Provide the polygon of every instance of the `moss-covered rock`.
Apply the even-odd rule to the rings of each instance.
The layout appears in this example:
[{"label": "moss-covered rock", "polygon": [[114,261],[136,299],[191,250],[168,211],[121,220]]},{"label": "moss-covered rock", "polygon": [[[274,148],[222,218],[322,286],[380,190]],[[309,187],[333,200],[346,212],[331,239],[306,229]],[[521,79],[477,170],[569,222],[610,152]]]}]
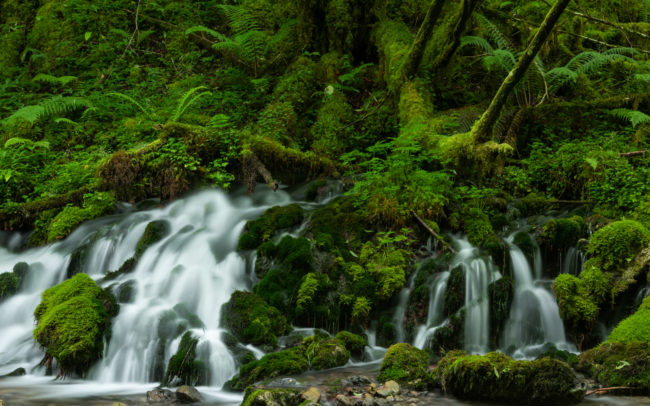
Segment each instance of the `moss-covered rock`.
[{"label": "moss-covered rock", "polygon": [[490,309],[490,323],[491,331],[490,335],[493,339],[494,347],[498,347],[500,338],[505,328],[505,324],[509,318],[511,306],[514,296],[514,281],[511,277],[505,276],[489,285],[488,290]]},{"label": "moss-covered rock", "polygon": [[234,389],[241,390],[257,382],[273,378],[278,376],[298,374],[309,370],[309,362],[305,354],[305,349],[301,346],[277,352],[268,354],[259,360],[248,363],[240,367],[239,375],[231,380],[231,385]]},{"label": "moss-covered rock", "polygon": [[630,342],[635,341],[650,342],[650,296],[645,298],[634,314],[621,321],[610,334],[607,341],[610,342]]},{"label": "moss-covered rock", "polygon": [[599,308],[597,304],[582,280],[575,276],[568,274],[561,274],[553,281],[553,289],[562,319],[571,327],[574,332],[579,331],[590,331],[599,313]]},{"label": "moss-covered rock", "polygon": [[565,363],[548,358],[531,361],[517,361],[503,354],[494,352],[484,355],[466,355],[462,350],[446,354],[432,374],[436,381],[445,392],[462,399],[506,403],[512,404],[563,405],[581,402],[585,392],[576,388],[576,378],[572,370]]},{"label": "moss-covered rock", "polygon": [[584,236],[587,230],[587,226],[585,220],[579,216],[573,216],[569,218],[552,219],[545,223],[541,235],[541,241],[552,249],[555,250],[565,250],[577,244],[578,240]]},{"label": "moss-covered rock", "polygon": [[202,382],[204,375],[204,366],[202,362],[196,358],[196,349],[199,339],[193,336],[191,332],[186,332],[181,339],[177,352],[170,358],[163,382],[163,386],[177,385],[195,385]]},{"label": "moss-covered rock", "polygon": [[244,231],[239,240],[239,248],[244,250],[257,248],[264,242],[268,241],[277,231],[299,225],[302,221],[304,217],[304,211],[298,204],[292,204],[287,206],[276,206],[269,209],[258,219],[250,221],[246,224]]},{"label": "moss-covered rock", "polygon": [[280,388],[275,389],[261,388],[259,389],[252,387],[246,389],[242,406],[267,406],[271,405],[276,406],[300,406],[303,402],[300,391],[292,389]]},{"label": "moss-covered rock", "polygon": [[109,192],[95,192],[83,195],[83,207],[71,205],[67,206],[53,218],[48,228],[48,242],[52,242],[64,238],[83,222],[110,214],[114,211],[115,199],[113,194]]},{"label": "moss-covered rock", "polygon": [[650,231],[638,222],[630,220],[625,220],[612,223],[600,229],[594,233],[589,242],[587,253],[598,261],[594,264],[599,266],[605,271],[610,271],[619,270],[624,267],[644,248],[650,243]]},{"label": "moss-covered rock", "polygon": [[632,388],[632,392],[636,394],[650,394],[650,343],[646,341],[612,342],[608,341],[594,348],[580,354],[575,369],[586,374],[605,387],[613,387],[620,386]]},{"label": "moss-covered rock", "polygon": [[426,387],[429,383],[428,366],[429,356],[427,352],[416,348],[406,343],[395,344],[388,348],[387,352],[382,362],[378,379],[383,382],[390,380],[394,380],[401,384],[411,387],[418,388]]},{"label": "moss-covered rock", "polygon": [[537,214],[542,214],[549,210],[553,202],[541,194],[531,193],[526,196],[515,203],[516,208],[518,209],[523,216],[529,216]]},{"label": "moss-covered rock", "polygon": [[500,245],[500,241],[493,228],[489,218],[484,212],[477,208],[470,208],[463,221],[465,232],[470,243],[476,246],[490,250],[496,248]]},{"label": "moss-covered rock", "polygon": [[305,348],[305,354],[309,361],[312,369],[319,370],[328,369],[345,365],[348,361],[350,357],[350,351],[346,349],[344,343],[335,338],[322,339],[315,336],[311,336],[302,341]]},{"label": "moss-covered rock", "polygon": [[20,277],[13,272],[6,272],[1,274],[0,275],[0,300],[1,300],[13,294],[18,290],[20,283]]},{"label": "moss-covered rock", "polygon": [[465,274],[461,266],[458,266],[451,270],[447,282],[447,287],[444,296],[444,310],[446,315],[452,315],[459,311],[465,305]]},{"label": "moss-covered rock", "polygon": [[257,345],[268,345],[273,346],[277,345],[277,337],[285,335],[289,332],[289,325],[285,317],[276,308],[269,306],[263,298],[254,293],[240,291],[236,291],[232,295],[229,301],[222,306],[221,311],[221,319],[224,326],[238,338],[241,342]]},{"label": "moss-covered rock", "polygon": [[165,220],[156,220],[147,224],[143,234],[138,242],[136,247],[135,258],[140,258],[145,251],[151,246],[160,241],[167,236],[170,231],[170,224]]},{"label": "moss-covered rock", "polygon": [[120,267],[120,268],[115,271],[111,271],[107,272],[102,280],[102,282],[110,281],[115,279],[124,274],[132,273],[137,265],[137,260],[135,257],[131,257],[124,262]]},{"label": "moss-covered rock", "polygon": [[74,373],[81,375],[97,360],[102,356],[105,340],[110,334],[111,318],[117,314],[118,308],[114,297],[102,289],[87,275],[82,273],[75,276],[43,292],[41,302],[33,312],[37,323],[34,333],[34,338],[44,348],[47,357],[56,359],[63,375]]},{"label": "moss-covered rock", "polygon": [[367,340],[365,337],[346,331],[342,331],[336,334],[335,338],[341,342],[344,346],[352,355],[357,356],[362,356],[364,348],[368,345]]}]

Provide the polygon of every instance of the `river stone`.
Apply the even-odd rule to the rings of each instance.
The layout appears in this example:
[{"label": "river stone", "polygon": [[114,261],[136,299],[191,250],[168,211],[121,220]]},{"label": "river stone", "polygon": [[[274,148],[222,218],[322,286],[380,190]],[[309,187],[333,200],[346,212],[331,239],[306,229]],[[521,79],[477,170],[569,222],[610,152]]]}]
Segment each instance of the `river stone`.
[{"label": "river stone", "polygon": [[5,375],[2,376],[5,377],[13,377],[22,376],[26,374],[26,370],[24,368],[20,367],[9,373]]},{"label": "river stone", "polygon": [[389,380],[377,389],[377,395],[381,396],[385,398],[389,396],[399,394],[400,390],[400,386],[397,382],[393,380]]},{"label": "river stone", "polygon": [[317,403],[320,401],[321,395],[320,391],[315,387],[310,387],[308,390],[302,393],[302,399],[313,403]]},{"label": "river stone", "polygon": [[257,389],[249,388],[253,390],[247,390],[245,395],[243,404],[250,406],[297,406],[302,404],[302,398],[299,391],[292,389],[283,388],[273,389]]},{"label": "river stone", "polygon": [[0,400],[0,406],[6,406],[6,403],[2,400]]},{"label": "river stone", "polygon": [[336,402],[337,406],[353,406],[355,403],[355,399],[352,397],[350,397],[340,394],[336,396]]},{"label": "river stone", "polygon": [[342,380],[340,385],[344,387],[350,386],[355,387],[368,386],[376,382],[367,376],[359,375],[357,376],[351,376]]},{"label": "river stone", "polygon": [[189,403],[195,403],[200,402],[204,399],[198,390],[192,386],[186,385],[182,385],[177,389],[176,394],[177,399],[182,402]]},{"label": "river stone", "polygon": [[176,399],[175,394],[170,390],[165,389],[161,388],[156,388],[146,393],[147,401],[152,402],[159,402],[172,401]]}]

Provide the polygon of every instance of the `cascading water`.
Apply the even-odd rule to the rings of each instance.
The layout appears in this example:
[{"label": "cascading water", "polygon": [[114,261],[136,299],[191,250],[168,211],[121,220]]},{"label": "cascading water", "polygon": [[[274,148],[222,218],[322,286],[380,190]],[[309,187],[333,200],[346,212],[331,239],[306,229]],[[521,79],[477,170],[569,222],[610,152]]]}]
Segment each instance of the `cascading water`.
[{"label": "cascading water", "polygon": [[396,342],[401,343],[405,342],[406,337],[403,320],[405,316],[409,298],[411,291],[413,290],[418,271],[416,271],[410,278],[407,286],[406,286],[400,291],[398,299],[398,304],[395,310],[395,313],[393,317],[393,322],[396,327],[395,329],[396,333]]},{"label": "cascading water", "polygon": [[580,250],[576,247],[570,247],[567,251],[564,259],[562,265],[562,273],[577,275],[582,271],[585,260],[585,254]]},{"label": "cascading water", "polygon": [[156,364],[162,355],[165,363],[177,349],[180,338],[161,344],[159,329],[163,317],[180,312],[196,315],[200,321],[194,323],[192,331],[199,339],[197,354],[209,368],[208,381],[211,386],[219,387],[236,372],[235,361],[221,339],[219,324],[219,310],[234,290],[250,288],[245,261],[237,252],[238,237],[247,220],[257,217],[270,206],[287,204],[292,201],[286,192],[259,193],[251,197],[230,197],[219,191],[204,191],[161,208],[112,217],[84,224],[63,242],[17,254],[0,246],[0,270],[11,270],[15,263],[23,261],[29,263],[29,272],[19,292],[0,303],[1,326],[0,331],[0,376],[18,367],[32,368],[41,360],[42,352],[32,339],[33,312],[39,302],[42,291],[64,280],[73,250],[90,243],[88,259],[80,269],[99,282],[106,271],[114,270],[135,254],[135,247],[147,224],[154,220],[164,220],[169,224],[170,234],[145,251],[133,272],[102,285],[125,284],[132,286],[132,297],[121,304],[120,312],[113,321],[112,337],[105,350],[105,356],[89,373],[89,379],[105,383],[141,383],[154,382]]},{"label": "cascading water", "polygon": [[449,272],[445,271],[446,272],[441,272],[434,276],[434,278],[429,288],[429,303],[426,324],[419,327],[413,345],[420,349],[424,348],[427,343],[427,340],[431,338],[437,329],[439,329],[444,323],[444,293],[446,289]]},{"label": "cascading water", "polygon": [[543,287],[538,286],[542,281],[538,279],[533,279],[533,272],[524,254],[519,247],[512,243],[514,234],[507,239],[515,284],[515,292],[509,319],[506,324],[504,336],[504,350],[516,349],[513,356],[517,358],[529,358],[534,357],[545,350],[545,346],[550,343],[563,350],[576,351],[575,347],[566,341],[563,323],[559,315],[559,309],[552,294]]}]

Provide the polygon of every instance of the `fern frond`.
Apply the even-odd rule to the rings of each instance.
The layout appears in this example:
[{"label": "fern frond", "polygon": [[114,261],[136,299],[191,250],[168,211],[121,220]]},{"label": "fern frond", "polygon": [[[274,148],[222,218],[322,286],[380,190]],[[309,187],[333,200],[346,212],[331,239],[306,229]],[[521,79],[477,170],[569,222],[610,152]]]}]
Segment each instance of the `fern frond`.
[{"label": "fern frond", "polygon": [[266,52],[266,48],[268,41],[267,35],[261,31],[251,31],[233,37],[235,41],[240,44],[240,56],[242,59],[251,63],[263,58]]},{"label": "fern frond", "polygon": [[199,98],[209,95],[213,94],[209,91],[204,91],[198,94],[196,93],[208,88],[205,86],[198,86],[188,91],[183,95],[179,101],[176,111],[171,118],[171,122],[177,122],[191,104],[195,103]]},{"label": "fern frond", "polygon": [[215,128],[219,128],[219,129],[228,127],[231,125],[230,118],[228,115],[222,114],[217,114],[211,118],[208,123],[208,127]]},{"label": "fern frond", "polygon": [[549,86],[549,92],[552,93],[557,90],[565,86],[565,85],[574,84],[578,78],[578,74],[572,70],[566,67],[558,67],[552,69],[546,73],[546,79]]},{"label": "fern frond", "polygon": [[229,21],[229,24],[232,28],[235,34],[245,33],[251,31],[261,31],[261,27],[258,22],[258,19],[251,13],[243,7],[231,5],[219,5],[218,7],[221,9]]},{"label": "fern frond", "polygon": [[72,120],[66,118],[60,117],[55,119],[54,118],[54,122],[58,124],[60,123],[73,125],[74,126],[78,125],[78,123]]},{"label": "fern frond", "polygon": [[493,54],[485,57],[483,61],[487,69],[491,71],[496,70],[501,70],[507,73],[516,65],[516,59],[515,55],[511,52],[507,50],[503,49],[495,49]]},{"label": "fern frond", "polygon": [[639,54],[639,51],[634,48],[628,47],[619,47],[615,48],[611,48],[601,53],[604,55],[620,55],[633,56]]},{"label": "fern frond", "polygon": [[57,77],[52,75],[46,74],[38,74],[31,80],[35,82],[45,83],[51,85],[55,85],[66,86],[72,82],[76,81],[78,78],[75,76],[65,76]]},{"label": "fern frond", "polygon": [[485,17],[481,14],[475,13],[475,15],[479,24],[486,32],[488,36],[493,42],[497,44],[498,48],[507,50],[512,51],[513,47],[510,41],[503,34],[498,28],[498,27]]},{"label": "fern frond", "polygon": [[150,119],[152,118],[152,117],[149,111],[141,104],[136,100],[130,96],[123,93],[117,92],[110,92],[106,94],[108,95],[106,96],[114,96],[120,98],[129,102],[137,107]]},{"label": "fern frond", "polygon": [[5,142],[4,148],[8,148],[12,146],[17,145],[33,144],[32,140],[20,137],[14,137],[9,139]]},{"label": "fern frond", "polygon": [[619,109],[615,109],[610,111],[610,113],[619,118],[628,121],[635,127],[641,124],[650,124],[650,116],[640,111],[621,108]]},{"label": "fern frond", "polygon": [[488,41],[483,38],[476,36],[466,36],[461,38],[460,44],[460,48],[467,46],[473,46],[481,49],[487,53],[490,54],[494,53],[494,49]]},{"label": "fern frond", "polygon": [[641,0],[641,5],[639,18],[641,22],[650,23],[650,0]]},{"label": "fern frond", "polygon": [[204,26],[193,26],[186,30],[185,33],[186,35],[190,35],[190,34],[199,32],[208,34],[215,37],[216,37],[222,34],[220,34],[214,30],[211,29]]},{"label": "fern frond", "polygon": [[642,82],[650,83],[650,73],[646,73],[648,74],[635,74],[634,76],[635,80]]},{"label": "fern frond", "polygon": [[77,110],[86,109],[92,106],[88,100],[77,97],[66,97],[58,96],[47,100],[40,105],[43,107],[43,112],[39,119],[40,120],[45,120],[65,115]]},{"label": "fern frond", "polygon": [[297,24],[297,21],[294,19],[289,19],[286,23],[282,24],[276,33],[272,36],[268,42],[268,48],[273,48],[277,45],[287,40],[294,32],[293,30]]},{"label": "fern frond", "polygon": [[23,120],[28,122],[33,125],[39,118],[43,113],[44,110],[42,106],[38,105],[33,105],[29,106],[26,106],[18,110],[11,115],[2,121],[5,124],[11,124],[17,121]]}]

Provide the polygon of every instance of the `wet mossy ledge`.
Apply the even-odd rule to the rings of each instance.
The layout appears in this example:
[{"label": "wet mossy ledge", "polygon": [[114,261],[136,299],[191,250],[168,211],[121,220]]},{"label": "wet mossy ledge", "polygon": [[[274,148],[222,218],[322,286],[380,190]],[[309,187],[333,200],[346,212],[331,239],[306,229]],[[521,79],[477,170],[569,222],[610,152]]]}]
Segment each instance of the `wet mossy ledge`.
[{"label": "wet mossy ledge", "polygon": [[300,374],[309,370],[321,370],[333,368],[345,365],[349,361],[352,352],[357,352],[362,344],[367,345],[365,338],[346,332],[341,332],[335,337],[319,334],[304,338],[298,345],[276,352],[270,353],[257,360],[251,361],[242,365],[237,376],[225,384],[224,388],[235,390],[243,390],[252,384],[269,380],[273,378]]},{"label": "wet mossy ledge", "polygon": [[29,270],[29,265],[24,262],[18,262],[13,268],[11,272],[0,273],[0,301],[1,301],[18,292]]},{"label": "wet mossy ledge", "polygon": [[37,323],[33,333],[34,338],[45,351],[43,362],[47,369],[51,369],[53,359],[58,363],[60,376],[78,375],[82,377],[92,364],[102,357],[105,341],[111,337],[111,318],[118,314],[119,308],[114,297],[109,293],[101,288],[86,274],[80,273],[73,277],[43,292],[41,302],[34,311],[34,316]]}]

